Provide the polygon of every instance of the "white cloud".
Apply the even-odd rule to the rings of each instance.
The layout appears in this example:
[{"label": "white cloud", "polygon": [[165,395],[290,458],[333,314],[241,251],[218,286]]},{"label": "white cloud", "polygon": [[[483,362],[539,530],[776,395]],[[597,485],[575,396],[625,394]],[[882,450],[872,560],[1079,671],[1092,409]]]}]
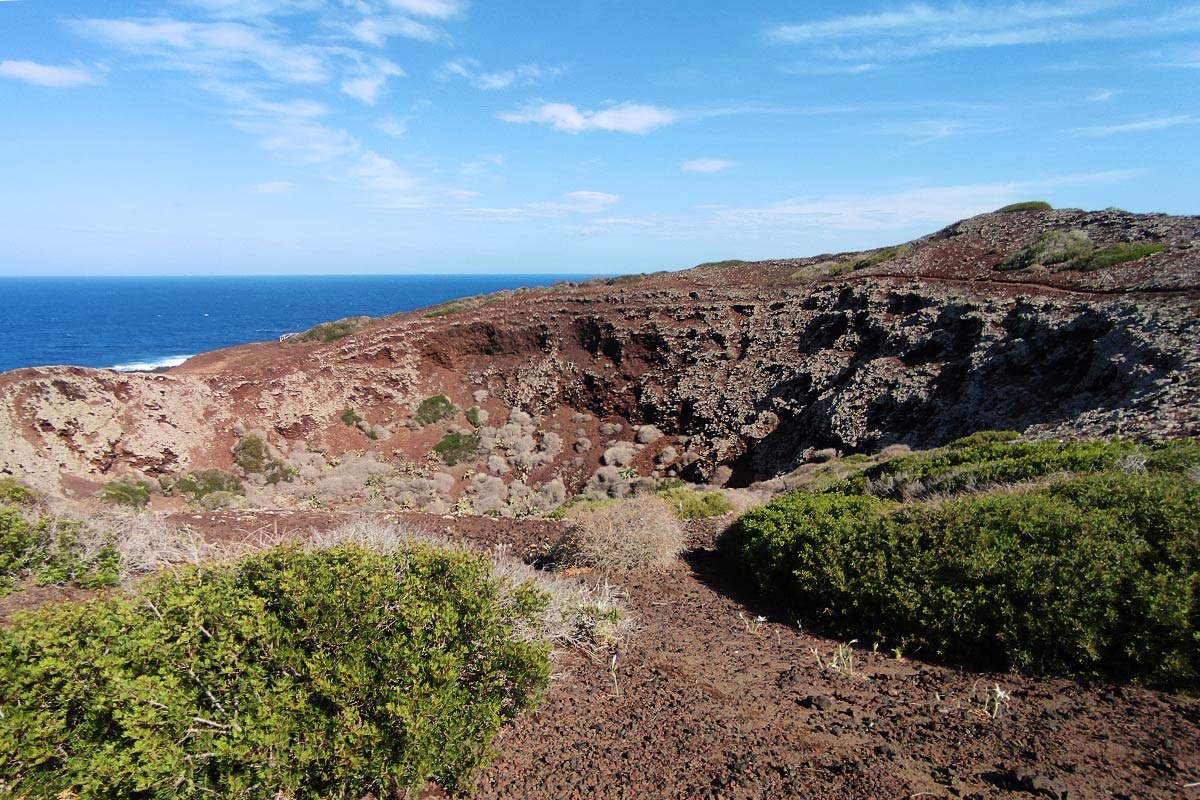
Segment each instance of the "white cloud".
[{"label": "white cloud", "polygon": [[682,162],[681,167],[682,171],[701,173],[714,173],[729,169],[735,166],[734,162],[718,159],[694,159]]},{"label": "white cloud", "polygon": [[583,214],[592,214],[604,211],[619,202],[620,198],[614,194],[588,190],[580,190],[562,194],[557,201],[531,203],[520,207],[492,207],[474,208],[466,210],[467,216],[474,219],[506,221],[524,221],[532,219],[551,219]]},{"label": "white cloud", "polygon": [[438,19],[447,19],[460,15],[465,9],[468,3],[457,0],[387,0],[388,4],[394,8],[414,15]]},{"label": "white cloud", "polygon": [[546,103],[539,106],[526,107],[516,112],[503,112],[498,115],[499,119],[506,122],[544,124],[558,131],[572,133],[599,130],[644,134],[677,121],[680,117],[675,111],[656,106],[628,103],[597,111],[580,110],[573,105],[560,103]]},{"label": "white cloud", "polygon": [[303,165],[317,165],[326,164],[356,152],[360,147],[357,141],[344,130],[324,126],[303,118],[255,118],[234,120],[234,127],[259,136],[259,146],[290,162]]},{"label": "white cloud", "polygon": [[1193,115],[1177,115],[1179,116],[1164,117],[1127,123],[1109,125],[1081,127],[1071,129],[1071,133],[1077,136],[1101,137],[1120,134],[1166,130],[1178,126],[1192,124],[1194,120]]},{"label": "white cloud", "polygon": [[1127,180],[1139,174],[1135,171],[1117,171],[1060,176],[1037,180],[928,187],[875,195],[838,195],[790,200],[768,206],[718,208],[709,223],[734,231],[747,232],[784,228],[819,233],[842,231],[886,231],[948,224],[1054,188],[1083,184]]},{"label": "white cloud", "polygon": [[271,195],[289,193],[294,189],[294,183],[283,181],[277,181],[273,182],[266,182],[255,184],[250,187],[250,191],[254,194],[261,195]]},{"label": "white cloud", "polygon": [[405,135],[409,131],[406,118],[392,117],[385,117],[376,122],[376,128],[388,135],[394,138],[399,138]]},{"label": "white cloud", "polygon": [[1120,92],[1116,90],[1097,90],[1088,94],[1087,99],[1088,102],[1106,102],[1114,98]]},{"label": "white cloud", "polygon": [[366,17],[346,29],[354,38],[377,47],[385,46],[389,38],[397,36],[414,40],[435,43],[447,38],[444,33],[428,25],[406,17]]},{"label": "white cloud", "polygon": [[846,15],[821,20],[775,25],[766,30],[770,42],[806,48],[815,60],[868,63],[914,58],[946,51],[1093,40],[1110,40],[1175,35],[1200,30],[1200,6],[1191,5],[1157,13],[1145,13],[1128,0],[1060,0],[1056,2],[1010,2],[1000,3],[916,3],[879,13]]},{"label": "white cloud", "polygon": [[97,83],[98,79],[92,72],[81,67],[65,67],[40,64],[32,61],[6,60],[0,63],[0,77],[8,78],[43,87],[62,88],[72,87]]},{"label": "white cloud", "polygon": [[391,62],[382,60],[370,65],[363,65],[361,72],[357,77],[346,79],[340,85],[340,91],[371,106],[377,102],[380,93],[389,77],[399,77],[405,75],[404,71]]},{"label": "white cloud", "polygon": [[481,70],[479,62],[473,59],[462,59],[443,63],[437,75],[444,80],[456,77],[465,79],[477,88],[486,91],[505,89],[517,85],[528,85],[555,78],[564,71],[562,67],[546,67],[535,64],[523,64],[510,69],[490,72]]},{"label": "white cloud", "polygon": [[638,226],[642,227],[651,225],[651,223],[645,220],[635,218],[623,217],[605,217],[601,218],[596,218],[591,221],[595,224],[609,226]]},{"label": "white cloud", "polygon": [[241,63],[253,63],[273,78],[296,83],[318,83],[329,77],[326,54],[318,48],[300,45],[290,45],[277,40],[260,28],[236,22],[201,23],[166,19],[141,20],[125,19],[86,19],[76,23],[80,29],[110,44],[135,53],[161,57],[168,65],[191,69]]}]

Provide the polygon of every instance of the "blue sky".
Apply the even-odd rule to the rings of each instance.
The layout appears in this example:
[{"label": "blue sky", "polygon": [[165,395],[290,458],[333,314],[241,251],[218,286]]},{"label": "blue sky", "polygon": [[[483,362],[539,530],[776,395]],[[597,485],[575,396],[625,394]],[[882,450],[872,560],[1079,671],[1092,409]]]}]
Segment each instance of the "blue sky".
[{"label": "blue sky", "polygon": [[1200,8],[1198,4],[1109,0],[880,3],[563,0],[182,0],[159,2],[0,0],[0,274],[155,274],[441,272],[622,272],[684,267],[703,260],[800,256],[900,242],[1012,201],[1039,197],[1061,206],[1200,214]]}]

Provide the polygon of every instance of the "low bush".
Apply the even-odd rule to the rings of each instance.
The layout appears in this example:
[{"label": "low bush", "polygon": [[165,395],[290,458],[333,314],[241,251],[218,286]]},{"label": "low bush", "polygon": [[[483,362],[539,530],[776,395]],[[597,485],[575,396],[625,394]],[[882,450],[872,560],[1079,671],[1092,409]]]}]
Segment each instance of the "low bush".
[{"label": "low bush", "polygon": [[641,569],[661,569],[671,565],[684,547],[685,534],[678,520],[664,501],[650,494],[607,504],[574,507],[567,514],[567,530],[552,549],[549,560],[559,568],[590,567],[609,574],[628,572]]},{"label": "low bush", "polygon": [[1110,471],[1072,477],[1030,490],[899,505],[864,496],[795,494],[744,515],[722,542],[735,565],[752,579],[759,589],[841,636],[900,642],[906,649],[969,667],[1118,678],[1170,689],[1200,689],[1200,536],[1200,485],[1178,474],[1133,474]]},{"label": "low bush", "polygon": [[115,585],[122,576],[122,560],[113,533],[90,528],[81,521],[59,519],[12,507],[0,506],[0,594],[8,593],[17,579],[32,577],[41,585],[73,583],[83,588],[96,588]]},{"label": "low bush", "polygon": [[292,341],[313,341],[330,342],[358,332],[369,326],[374,320],[369,316],[353,316],[329,322],[321,323],[294,337]]},{"label": "low bush", "polygon": [[1042,233],[1030,244],[1009,256],[997,268],[1003,270],[1016,270],[1059,265],[1069,268],[1090,256],[1093,251],[1093,245],[1086,233],[1081,230],[1050,230]]},{"label": "low bush", "polygon": [[268,484],[273,484],[292,479],[296,473],[294,469],[290,468],[280,459],[274,456],[266,441],[260,435],[248,434],[239,438],[233,449],[234,460],[246,476],[261,474]]},{"label": "low bush", "polygon": [[34,492],[11,477],[0,478],[0,504],[33,504],[37,498]]},{"label": "low bush", "polygon": [[997,213],[1013,213],[1027,211],[1031,211],[1052,210],[1052,205],[1045,201],[1024,201],[1007,205],[997,210]]},{"label": "low bush", "polygon": [[134,508],[143,508],[148,505],[150,498],[150,487],[142,482],[131,480],[116,480],[107,482],[102,486],[101,493],[102,501],[111,505],[116,505]]},{"label": "low bush", "polygon": [[892,247],[882,249],[855,261],[851,264],[851,269],[856,271],[876,266],[901,255],[905,254],[908,250],[908,245]]},{"label": "low bush", "polygon": [[986,440],[988,436],[1005,435],[984,433],[981,440],[969,436],[941,449],[892,459],[868,468],[845,480],[826,487],[824,491],[845,494],[869,494],[892,499],[914,499],[937,494],[952,494],[1039,479],[1059,473],[1079,473],[1136,466],[1140,470],[1152,472],[1180,472],[1200,463],[1200,444],[1187,440],[1144,446],[1127,441],[1084,440],[1065,442],[1052,440],[1035,442]]},{"label": "low bush", "polygon": [[207,495],[222,492],[236,495],[243,493],[243,486],[241,480],[236,476],[218,468],[208,468],[195,470],[177,478],[172,486],[175,491],[195,501],[200,501]]},{"label": "low bush", "polygon": [[453,416],[456,408],[445,395],[439,394],[424,399],[419,405],[414,415],[414,422],[423,427]]},{"label": "low bush", "polygon": [[751,262],[738,259],[727,259],[718,261],[704,262],[696,265],[694,268],[727,268],[744,265]]},{"label": "low bush", "polygon": [[1085,271],[1092,271],[1109,267],[1146,257],[1165,250],[1163,245],[1151,243],[1118,243],[1092,253],[1086,258],[1082,258],[1071,264],[1069,268]]},{"label": "low bush", "polygon": [[480,448],[480,438],[478,434],[452,432],[446,434],[438,443],[433,446],[433,450],[449,467],[471,459],[477,454]]},{"label": "low bush", "polygon": [[363,422],[363,418],[357,411],[352,408],[346,408],[340,416],[341,421],[346,425],[350,427],[356,427],[359,423]]},{"label": "low bush", "polygon": [[469,786],[474,770],[488,758],[491,739],[502,722],[534,704],[548,681],[548,646],[514,636],[514,628],[531,620],[547,600],[529,584],[506,589],[481,557],[416,546],[389,556],[350,546],[315,552],[283,547],[230,564],[187,569],[144,583],[138,596],[117,596],[82,604],[64,604],[22,619],[0,634],[0,768],[17,794],[44,799],[69,795],[118,799],[168,791],[174,797],[330,797],[393,796],[433,778],[452,792]]},{"label": "low bush", "polygon": [[675,516],[681,520],[691,520],[719,516],[733,510],[733,506],[723,493],[718,491],[700,491],[684,487],[675,487],[658,491],[657,496],[667,502]]}]

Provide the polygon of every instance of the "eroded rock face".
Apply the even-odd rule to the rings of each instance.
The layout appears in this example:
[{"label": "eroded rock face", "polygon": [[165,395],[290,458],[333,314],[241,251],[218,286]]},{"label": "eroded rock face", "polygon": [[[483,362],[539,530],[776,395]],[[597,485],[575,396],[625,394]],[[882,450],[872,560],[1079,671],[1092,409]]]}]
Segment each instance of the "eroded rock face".
[{"label": "eroded rock face", "polygon": [[[599,282],[518,293],[432,317],[415,312],[388,317],[353,335],[331,343],[265,343],[205,354],[162,376],[70,368],[20,370],[0,376],[0,470],[57,490],[73,481],[176,474],[203,465],[230,468],[238,430],[262,430],[280,453],[338,461],[343,454],[371,453],[380,462],[444,469],[430,451],[448,431],[468,436],[472,425],[518,426],[524,438],[483,437],[489,449],[449,469],[457,484],[438,493],[445,504],[480,474],[503,475],[509,497],[558,481],[575,493],[602,467],[623,469],[629,477],[677,473],[693,479],[731,472],[735,484],[765,478],[796,466],[811,447],[870,452],[890,444],[930,447],[980,429],[1014,429],[1038,436],[1117,434],[1148,438],[1200,433],[1200,219],[1067,210],[986,215],[964,221],[864,265],[863,253],[699,269],[613,285]],[[997,268],[1047,230],[1083,231],[1096,249],[1127,242],[1161,244],[1162,252],[1094,271]],[[456,416],[424,428],[411,420],[421,399],[443,393],[457,406]],[[462,413],[474,405],[485,413],[470,423]],[[352,425],[342,419],[348,409],[363,421]]]}]

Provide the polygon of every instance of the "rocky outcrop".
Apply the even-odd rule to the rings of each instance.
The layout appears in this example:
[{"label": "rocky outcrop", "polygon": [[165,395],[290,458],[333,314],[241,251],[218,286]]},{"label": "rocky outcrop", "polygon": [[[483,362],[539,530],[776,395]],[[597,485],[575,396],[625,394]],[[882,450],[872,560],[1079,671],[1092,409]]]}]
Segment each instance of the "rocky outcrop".
[{"label": "rocky outcrop", "polygon": [[[930,447],[979,429],[1012,428],[1033,436],[1120,435],[1148,438],[1200,435],[1200,219],[1067,210],[983,215],[889,251],[702,268],[620,281],[564,285],[458,305],[428,317],[418,311],[389,317],[338,341],[265,343],[206,354],[162,376],[63,368],[20,370],[0,376],[0,473],[19,475],[53,489],[127,475],[155,477],[202,466],[230,467],[238,430],[261,430],[282,454],[321,452],[331,465],[345,453],[372,453],[382,462],[438,466],[430,450],[447,431],[472,429],[462,412],[475,405],[499,427],[515,412],[529,415],[534,448],[551,432],[565,443],[549,459],[508,463],[503,441],[474,461],[447,468],[460,488],[486,472],[538,486],[557,480],[578,492],[600,468],[644,476],[674,473],[698,480],[729,476],[736,484],[766,478],[796,466],[814,448],[869,452],[890,444]],[[1154,253],[1089,271],[1045,266],[999,270],[1007,258],[1050,230],[1077,231],[1097,253],[1123,243],[1153,243]],[[411,420],[421,399],[445,393],[459,415],[425,428]],[[602,463],[615,446],[624,454],[620,466]],[[652,425],[661,436],[636,436],[641,425]],[[349,409],[363,422],[351,427],[341,417]]]}]

